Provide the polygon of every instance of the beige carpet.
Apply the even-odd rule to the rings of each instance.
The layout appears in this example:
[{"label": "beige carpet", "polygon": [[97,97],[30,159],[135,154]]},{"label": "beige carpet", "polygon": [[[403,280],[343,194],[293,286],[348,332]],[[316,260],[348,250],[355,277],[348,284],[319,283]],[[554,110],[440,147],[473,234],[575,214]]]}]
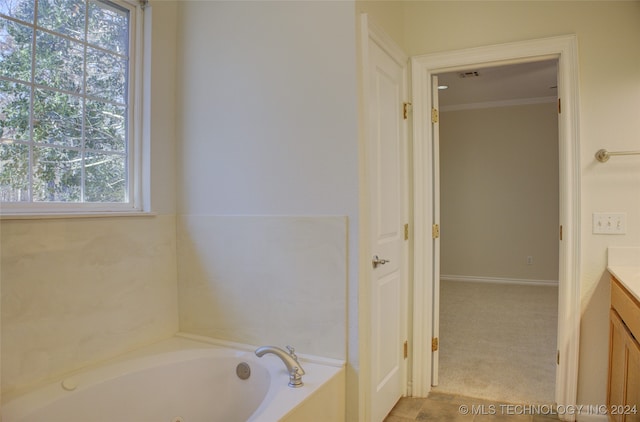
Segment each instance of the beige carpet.
[{"label": "beige carpet", "polygon": [[442,281],[440,300],[440,347],[439,384],[434,391],[507,402],[537,404],[554,402],[555,386],[557,315],[558,287],[446,281]]}]

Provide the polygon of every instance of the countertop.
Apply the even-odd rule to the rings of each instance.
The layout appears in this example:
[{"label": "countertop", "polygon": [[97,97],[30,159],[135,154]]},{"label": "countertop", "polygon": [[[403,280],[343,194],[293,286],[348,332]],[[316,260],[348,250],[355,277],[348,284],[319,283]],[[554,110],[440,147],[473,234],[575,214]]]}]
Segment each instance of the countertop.
[{"label": "countertop", "polygon": [[607,270],[634,296],[636,300],[640,301],[640,248],[623,247],[610,247],[608,250],[608,265]]},{"label": "countertop", "polygon": [[609,266],[608,270],[640,303],[640,266]]}]

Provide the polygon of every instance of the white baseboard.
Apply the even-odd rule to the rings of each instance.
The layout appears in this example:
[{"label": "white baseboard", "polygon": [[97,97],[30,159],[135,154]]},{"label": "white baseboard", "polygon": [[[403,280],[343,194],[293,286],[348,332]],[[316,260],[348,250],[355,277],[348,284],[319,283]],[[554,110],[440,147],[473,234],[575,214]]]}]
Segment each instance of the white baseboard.
[{"label": "white baseboard", "polygon": [[440,281],[454,281],[469,282],[490,283],[522,285],[551,286],[556,288],[559,284],[557,280],[546,280],[524,279],[493,277],[463,276],[461,275],[440,275]]}]

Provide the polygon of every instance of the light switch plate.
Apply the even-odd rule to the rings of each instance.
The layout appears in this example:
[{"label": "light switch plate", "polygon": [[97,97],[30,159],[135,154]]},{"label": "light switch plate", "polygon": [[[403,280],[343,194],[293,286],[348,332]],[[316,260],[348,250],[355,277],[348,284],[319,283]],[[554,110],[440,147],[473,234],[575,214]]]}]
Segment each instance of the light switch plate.
[{"label": "light switch plate", "polygon": [[617,213],[593,213],[593,223],[592,230],[593,234],[616,234],[620,235],[626,233],[626,213],[615,212]]}]

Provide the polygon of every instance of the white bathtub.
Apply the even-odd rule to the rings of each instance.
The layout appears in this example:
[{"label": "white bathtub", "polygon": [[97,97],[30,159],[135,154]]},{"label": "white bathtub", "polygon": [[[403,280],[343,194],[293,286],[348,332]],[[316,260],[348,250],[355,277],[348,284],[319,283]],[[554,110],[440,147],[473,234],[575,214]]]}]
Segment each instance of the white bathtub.
[{"label": "white bathtub", "polygon": [[[2,406],[1,421],[6,422],[221,422],[331,421],[344,422],[344,367],[338,362],[324,360],[324,364],[310,362],[302,354],[300,360],[306,372],[303,388],[288,388],[288,375],[282,360],[270,354],[258,359],[251,350],[239,350],[179,336],[127,354],[105,364],[72,374],[28,393],[12,398]],[[236,374],[236,367],[241,361],[249,364],[252,373],[248,379],[242,381]]]}]

